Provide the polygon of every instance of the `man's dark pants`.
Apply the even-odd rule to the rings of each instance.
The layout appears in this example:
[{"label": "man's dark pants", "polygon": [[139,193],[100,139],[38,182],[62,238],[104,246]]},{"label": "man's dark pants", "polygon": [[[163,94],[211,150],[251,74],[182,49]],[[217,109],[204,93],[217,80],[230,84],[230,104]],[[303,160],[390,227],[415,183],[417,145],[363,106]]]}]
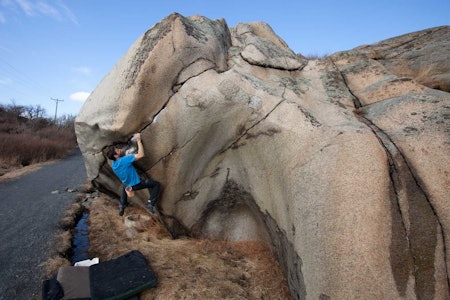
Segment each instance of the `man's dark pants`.
[{"label": "man's dark pants", "polygon": [[[140,190],[146,188],[148,188],[150,194],[150,198],[149,201],[151,201],[153,206],[156,202],[156,200],[160,190],[160,183],[157,181],[150,179],[146,179],[142,180],[137,184],[131,187],[135,191]],[[123,187],[121,196],[120,200],[120,204],[125,207],[128,203],[127,198],[128,200],[128,197],[124,187]]]}]

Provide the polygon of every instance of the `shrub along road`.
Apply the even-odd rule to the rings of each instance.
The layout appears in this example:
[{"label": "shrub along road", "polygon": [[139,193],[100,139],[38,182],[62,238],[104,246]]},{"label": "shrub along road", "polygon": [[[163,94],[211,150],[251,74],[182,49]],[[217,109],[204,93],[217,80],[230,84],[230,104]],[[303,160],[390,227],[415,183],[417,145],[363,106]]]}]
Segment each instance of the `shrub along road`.
[{"label": "shrub along road", "polygon": [[39,299],[41,294],[42,277],[40,265],[50,257],[53,237],[59,232],[58,223],[72,203],[77,194],[64,191],[68,189],[78,189],[86,180],[86,173],[81,154],[78,150],[76,153],[64,159],[44,167],[17,179],[0,183],[0,299]]}]

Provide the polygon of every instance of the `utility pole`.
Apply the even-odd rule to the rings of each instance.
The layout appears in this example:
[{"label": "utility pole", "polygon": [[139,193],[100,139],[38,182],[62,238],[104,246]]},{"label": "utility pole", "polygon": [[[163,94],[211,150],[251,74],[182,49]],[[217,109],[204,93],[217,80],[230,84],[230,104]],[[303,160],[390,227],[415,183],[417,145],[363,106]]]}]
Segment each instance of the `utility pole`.
[{"label": "utility pole", "polygon": [[57,118],[57,114],[58,104],[59,102],[63,102],[65,100],[52,98],[50,99],[56,102],[55,116],[54,121],[56,125]]}]

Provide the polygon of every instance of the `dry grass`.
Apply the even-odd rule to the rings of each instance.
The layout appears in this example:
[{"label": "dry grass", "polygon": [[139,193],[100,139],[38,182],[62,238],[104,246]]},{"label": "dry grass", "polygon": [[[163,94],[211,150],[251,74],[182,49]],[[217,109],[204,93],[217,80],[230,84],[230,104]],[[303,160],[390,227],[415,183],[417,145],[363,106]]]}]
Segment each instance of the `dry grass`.
[{"label": "dry grass", "polygon": [[53,249],[51,254],[51,258],[47,260],[39,265],[42,269],[42,275],[46,278],[51,278],[55,274],[56,274],[61,266],[70,265],[72,264],[68,258],[69,254],[72,247],[72,233],[69,231],[63,231],[54,237],[53,245]]},{"label": "dry grass", "polygon": [[51,258],[44,262],[39,265],[42,269],[42,273],[45,279],[46,278],[50,278],[55,275],[55,273],[59,270],[60,266],[71,265],[70,261],[67,259],[63,257],[59,256],[54,256],[56,257]]},{"label": "dry grass", "polygon": [[49,278],[56,274],[61,266],[67,265],[71,265],[70,258],[72,247],[73,230],[79,217],[81,216],[83,209],[81,203],[84,198],[85,193],[92,190],[92,185],[87,181],[82,187],[82,193],[79,193],[70,207],[66,210],[65,215],[59,222],[59,227],[63,230],[54,237],[52,243],[52,251],[48,260],[39,265],[42,269],[42,273],[45,278]]},{"label": "dry grass", "polygon": [[315,53],[311,53],[303,57],[306,59],[309,60],[316,60],[323,59],[329,56],[328,54],[321,54]]},{"label": "dry grass", "polygon": [[137,215],[146,213],[141,207],[129,207],[123,217],[119,217],[117,205],[103,195],[91,203],[89,221],[90,257],[99,257],[100,261],[108,260],[124,254],[132,250],[138,250],[145,255],[149,263],[158,276],[158,286],[142,293],[140,299],[271,299],[291,299],[285,278],[280,268],[266,245],[259,242],[232,242],[201,240],[195,240],[187,238],[172,240],[156,218],[152,218],[138,228],[131,228],[126,226],[124,220],[126,216],[133,214]]},{"label": "dry grass", "polygon": [[56,161],[57,160],[52,160],[45,162],[38,163],[23,167],[19,165],[15,164],[13,164],[0,158],[0,183],[18,178],[24,175],[26,175],[52,163]]},{"label": "dry grass", "polygon": [[80,202],[80,198],[78,197],[75,201],[69,208],[66,212],[64,217],[58,223],[60,227],[64,230],[69,230],[75,227],[77,221],[81,215],[83,210],[82,206]]},{"label": "dry grass", "polygon": [[[0,145],[1,158],[3,162],[8,162],[9,165],[20,165],[24,166],[49,160],[62,158],[75,149],[76,144],[73,139],[72,132],[67,129],[54,129],[55,136],[47,136],[47,129],[44,136],[38,133],[24,133],[12,134],[0,132],[0,139],[3,141]],[[66,138],[63,137],[62,131],[66,132]]]}]

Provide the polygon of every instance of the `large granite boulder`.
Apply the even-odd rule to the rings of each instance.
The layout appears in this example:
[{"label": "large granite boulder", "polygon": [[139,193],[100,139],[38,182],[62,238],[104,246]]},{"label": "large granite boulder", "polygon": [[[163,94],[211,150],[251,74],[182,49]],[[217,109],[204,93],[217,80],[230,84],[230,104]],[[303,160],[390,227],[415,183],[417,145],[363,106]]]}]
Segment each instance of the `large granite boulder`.
[{"label": "large granite boulder", "polygon": [[[210,20],[201,16],[187,17],[172,13],[140,37],[100,83],[85,103],[76,120],[76,133],[85,161],[88,176],[100,189],[118,195],[121,187],[102,151],[116,141],[126,142],[134,132],[141,132],[146,156],[136,164],[143,175],[153,177],[164,185],[158,207],[165,223],[174,236],[185,235],[202,238],[236,240],[263,240],[271,245],[286,274],[294,299],[442,299],[449,298],[450,234],[450,125],[450,27],[433,28],[335,54],[316,60],[308,60],[292,51],[265,23],[258,22],[228,27],[224,20]],[[138,201],[146,201],[145,192],[138,195]]]}]

